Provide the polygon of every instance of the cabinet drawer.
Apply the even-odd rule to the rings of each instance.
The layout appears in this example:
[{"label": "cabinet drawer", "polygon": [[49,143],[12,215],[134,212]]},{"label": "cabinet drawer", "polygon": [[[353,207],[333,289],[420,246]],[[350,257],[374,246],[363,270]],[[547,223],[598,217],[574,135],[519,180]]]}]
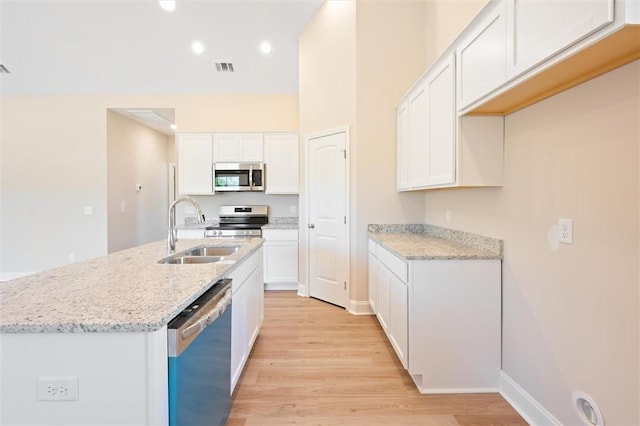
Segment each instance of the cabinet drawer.
[{"label": "cabinet drawer", "polygon": [[298,241],[298,229],[262,229],[262,236],[265,240],[270,241]]},{"label": "cabinet drawer", "polygon": [[382,247],[378,246],[377,249],[377,256],[380,262],[385,265],[388,269],[402,281],[407,284],[408,280],[408,267],[406,262]]}]

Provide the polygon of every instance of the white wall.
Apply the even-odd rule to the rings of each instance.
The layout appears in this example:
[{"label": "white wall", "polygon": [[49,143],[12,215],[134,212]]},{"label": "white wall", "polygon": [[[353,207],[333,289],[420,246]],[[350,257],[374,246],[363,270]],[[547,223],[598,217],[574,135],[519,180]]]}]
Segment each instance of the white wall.
[{"label": "white wall", "polygon": [[[422,194],[398,194],[395,189],[395,105],[412,83],[424,70],[424,3],[415,1],[393,2],[355,2],[327,1],[300,37],[300,127],[302,136],[301,159],[305,158],[304,138],[312,133],[349,126],[350,210],[350,299],[354,301],[367,301],[367,224],[372,223],[412,223],[420,221],[423,215]],[[306,266],[301,258],[300,281],[304,283],[308,280]],[[307,233],[300,232],[301,250],[306,250]],[[306,194],[301,193],[301,209],[305,208]],[[306,165],[302,164],[302,177]]]},{"label": "white wall", "polygon": [[[70,252],[78,260],[107,254],[107,109],[123,107],[135,108],[151,105],[160,108],[174,108],[179,129],[183,131],[295,131],[298,127],[298,95],[269,95],[97,95],[75,96],[2,96],[3,125],[0,131],[2,139],[2,224],[4,231],[1,243],[3,272],[9,275],[39,271],[68,263]],[[84,215],[84,206],[93,206],[93,215]]]},{"label": "white wall", "polygon": [[[166,235],[168,196],[168,141],[173,138],[109,110],[107,114],[107,191],[108,253],[163,239]],[[143,186],[141,192],[136,189],[137,183]]]},{"label": "white wall", "polygon": [[[639,243],[639,173],[640,61],[628,65],[506,117],[505,130],[505,183],[503,188],[428,192],[425,196],[425,222],[504,239],[503,287],[503,370],[563,424],[578,424],[571,405],[571,392],[579,390],[589,393],[599,405],[608,425],[640,425],[639,408],[640,401],[639,360],[640,277],[638,269]],[[572,245],[559,245],[551,240],[560,217],[573,218],[574,241]],[[452,211],[452,223],[443,222],[446,208]]]}]

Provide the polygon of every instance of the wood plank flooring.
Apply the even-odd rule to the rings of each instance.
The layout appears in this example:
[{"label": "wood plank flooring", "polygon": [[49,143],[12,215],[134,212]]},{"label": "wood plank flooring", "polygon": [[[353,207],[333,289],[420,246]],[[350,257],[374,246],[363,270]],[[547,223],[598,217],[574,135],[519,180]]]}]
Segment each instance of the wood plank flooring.
[{"label": "wood plank flooring", "polygon": [[265,295],[265,316],[264,323],[244,372],[234,392],[230,417],[227,426],[345,425],[349,426],[392,425],[460,426],[514,426],[527,424],[499,394],[421,395],[400,363],[374,316],[354,316],[342,309],[314,299],[298,297],[295,292],[267,291]]}]

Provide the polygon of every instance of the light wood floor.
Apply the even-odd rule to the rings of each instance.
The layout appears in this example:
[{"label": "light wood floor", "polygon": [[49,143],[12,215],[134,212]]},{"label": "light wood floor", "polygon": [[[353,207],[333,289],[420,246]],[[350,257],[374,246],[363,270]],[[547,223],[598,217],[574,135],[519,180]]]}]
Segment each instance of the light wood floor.
[{"label": "light wood floor", "polygon": [[294,292],[266,291],[265,296],[265,316],[264,323],[244,372],[234,392],[228,426],[340,425],[355,426],[384,425],[470,426],[491,425],[515,426],[527,424],[499,394],[420,395],[407,372],[403,369],[374,316],[354,316],[342,309],[317,300],[298,297]]}]

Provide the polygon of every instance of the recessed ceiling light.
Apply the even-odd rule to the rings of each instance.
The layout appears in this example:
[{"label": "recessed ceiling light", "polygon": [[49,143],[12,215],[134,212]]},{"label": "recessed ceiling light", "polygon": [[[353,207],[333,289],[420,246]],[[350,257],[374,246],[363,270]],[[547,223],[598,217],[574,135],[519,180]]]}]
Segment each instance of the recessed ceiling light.
[{"label": "recessed ceiling light", "polygon": [[195,54],[202,54],[204,50],[204,45],[199,41],[194,41],[191,46],[192,49]]},{"label": "recessed ceiling light", "polygon": [[167,11],[174,11],[176,7],[176,3],[175,0],[159,0],[159,4],[161,8]]},{"label": "recessed ceiling light", "polygon": [[170,127],[172,130],[176,130],[177,128],[176,124],[171,124]]},{"label": "recessed ceiling light", "polygon": [[267,54],[271,53],[272,49],[272,47],[270,43],[266,41],[264,41],[260,43],[260,49],[263,54]]}]

